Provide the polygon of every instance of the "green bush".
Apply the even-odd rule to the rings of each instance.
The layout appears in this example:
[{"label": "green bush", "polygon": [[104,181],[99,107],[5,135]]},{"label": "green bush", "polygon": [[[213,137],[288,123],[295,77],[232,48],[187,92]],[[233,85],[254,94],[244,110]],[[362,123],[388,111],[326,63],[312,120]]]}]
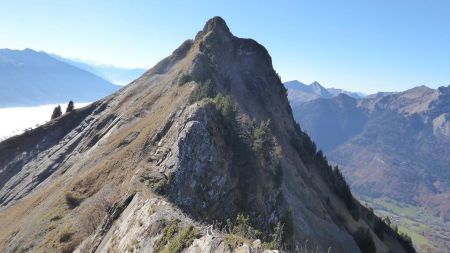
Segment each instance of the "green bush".
[{"label": "green bush", "polygon": [[173,220],[172,220],[170,224],[163,230],[161,238],[157,241],[155,242],[154,249],[155,252],[160,252],[169,242],[175,235],[178,231],[178,225],[179,221],[175,219]]},{"label": "green bush", "polygon": [[213,98],[217,95],[217,91],[214,85],[210,79],[208,79],[208,80],[197,85],[195,89],[191,94],[188,102],[192,104],[205,98]]},{"label": "green bush", "polygon": [[281,246],[283,238],[282,239],[283,233],[283,227],[279,221],[273,231],[273,232],[270,237],[271,237],[271,240],[268,242],[263,243],[264,249],[269,250],[276,250],[281,248]]},{"label": "green bush", "polygon": [[227,234],[225,238],[225,241],[229,249],[233,250],[234,249],[242,245],[246,240],[246,239],[241,236],[234,234]]},{"label": "green bush", "polygon": [[182,250],[188,247],[192,244],[194,240],[198,238],[200,235],[199,231],[194,227],[191,224],[190,226],[183,228],[177,235],[174,239],[170,241],[168,248],[169,253],[178,253],[182,252]]},{"label": "green bush", "polygon": [[179,79],[178,81],[178,85],[182,85],[189,82],[193,80],[191,75],[184,73],[183,73]]},{"label": "green bush", "polygon": [[233,223],[231,227],[230,226],[231,233],[241,236],[245,238],[254,240],[258,238],[261,234],[261,232],[251,226],[249,217],[241,213],[237,215],[234,225]]},{"label": "green bush", "polygon": [[163,230],[161,238],[155,242],[154,248],[154,252],[159,252],[180,253],[184,249],[190,246],[196,238],[199,238],[200,234],[198,230],[194,226],[190,225],[181,229],[181,231],[179,227],[179,220],[175,219]]},{"label": "green bush", "polygon": [[273,138],[270,127],[270,120],[271,119],[264,121],[261,122],[259,126],[254,128],[253,133],[253,148],[257,154],[259,154],[266,159],[269,159],[271,152],[273,152],[274,148],[274,143]]},{"label": "green bush", "polygon": [[225,96],[220,93],[219,92],[214,99],[214,101],[216,105],[217,110],[220,112],[224,119],[226,123],[234,129],[238,128],[237,115],[237,110],[236,105],[232,102],[228,96]]}]

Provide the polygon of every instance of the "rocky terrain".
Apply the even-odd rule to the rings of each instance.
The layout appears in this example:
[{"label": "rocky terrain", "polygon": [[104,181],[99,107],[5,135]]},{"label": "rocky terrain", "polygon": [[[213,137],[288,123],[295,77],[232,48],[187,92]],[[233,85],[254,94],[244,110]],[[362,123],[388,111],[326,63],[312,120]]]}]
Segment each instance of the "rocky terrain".
[{"label": "rocky terrain", "polygon": [[[443,87],[436,89],[421,86],[403,92],[374,94],[363,99],[356,99],[343,94],[329,99],[322,98],[310,101],[296,102],[297,106],[293,108],[295,118],[325,152],[330,161],[339,165],[355,192],[370,203],[381,208],[409,220],[406,225],[418,229],[412,229],[411,233],[418,233],[423,237],[431,239],[433,245],[423,245],[432,247],[433,252],[446,252],[449,248],[450,225],[449,221],[450,215],[450,137],[449,133],[450,87]],[[425,229],[410,225],[416,222],[425,225]],[[389,202],[401,208],[390,207]],[[413,208],[418,210],[413,212],[407,208]],[[397,210],[403,208],[406,213]]]},{"label": "rocky terrain", "polygon": [[0,247],[2,252],[265,252],[280,250],[294,252],[415,252],[408,240],[399,235],[371,212],[354,199],[340,172],[332,167],[294,120],[285,89],[273,67],[270,56],[264,47],[253,40],[237,38],[231,34],[223,19],[216,17],[208,21],[193,40],[187,40],[174,52],[136,80],[110,96],[62,116],[25,134],[13,137],[0,143]]}]

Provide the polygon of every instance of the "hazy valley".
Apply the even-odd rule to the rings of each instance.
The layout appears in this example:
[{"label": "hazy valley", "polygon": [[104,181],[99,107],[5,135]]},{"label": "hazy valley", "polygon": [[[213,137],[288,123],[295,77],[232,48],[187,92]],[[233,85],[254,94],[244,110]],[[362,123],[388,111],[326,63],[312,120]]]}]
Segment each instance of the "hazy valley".
[{"label": "hazy valley", "polygon": [[[311,136],[333,164],[338,164],[357,195],[375,209],[378,214],[392,217],[399,225],[401,230],[413,236],[417,246],[426,251],[429,247],[432,252],[445,252],[449,250],[450,225],[449,221],[450,213],[450,173],[449,169],[450,159],[450,120],[449,116],[450,86],[433,89],[424,86],[414,88],[403,92],[387,93],[379,93],[365,97],[353,97],[343,94],[333,96],[321,95],[309,89],[306,95],[298,96],[298,90],[287,87],[295,118]],[[316,86],[314,90],[326,90],[324,89]]]}]

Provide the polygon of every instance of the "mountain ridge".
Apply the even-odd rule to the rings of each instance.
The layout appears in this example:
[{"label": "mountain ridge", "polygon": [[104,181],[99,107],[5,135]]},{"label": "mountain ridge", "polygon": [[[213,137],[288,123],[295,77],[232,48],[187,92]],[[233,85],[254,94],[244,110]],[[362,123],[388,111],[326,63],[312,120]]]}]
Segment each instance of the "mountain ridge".
[{"label": "mountain ridge", "polygon": [[136,79],[144,73],[147,69],[139,68],[133,68],[119,67],[111,65],[105,64],[100,64],[93,62],[67,58],[54,54],[49,54],[58,60],[65,62],[96,75],[114,84],[119,85],[125,85]]},{"label": "mountain ridge", "polygon": [[303,83],[296,80],[289,81],[285,82],[284,81],[284,85],[288,91],[288,95],[290,103],[294,108],[300,105],[305,102],[320,98],[330,98],[341,94],[345,94],[352,97],[357,99],[365,97],[366,95],[362,93],[358,92],[353,92],[335,88],[326,88],[316,81],[308,85]]},{"label": "mountain ridge", "polygon": [[31,49],[19,50],[0,49],[0,88],[2,92],[0,96],[0,107],[27,106],[67,102],[72,99],[78,102],[91,102],[109,94],[118,89],[118,87],[95,75],[73,66],[55,59],[49,55],[43,52],[37,52]]},{"label": "mountain ridge", "polygon": [[[293,108],[295,118],[325,152],[330,161],[339,165],[357,194],[367,198],[386,198],[422,208],[440,220],[442,224],[432,228],[432,237],[438,246],[432,250],[438,252],[445,252],[446,237],[450,232],[448,225],[450,210],[448,204],[450,175],[447,170],[450,156],[448,145],[450,141],[448,116],[450,109],[448,102],[449,86],[432,89],[425,86],[420,86],[401,92],[372,96],[362,99],[347,98],[352,103],[341,103],[337,97],[316,99]],[[442,236],[436,231],[444,231]]]},{"label": "mountain ridge", "polygon": [[[23,246],[36,251],[106,252],[111,249],[139,251],[169,249],[186,252],[239,252],[249,247],[256,252],[264,252],[257,234],[267,243],[274,239],[274,247],[281,248],[281,243],[291,251],[306,241],[323,252],[332,248],[334,252],[389,252],[414,252],[407,242],[353,198],[339,171],[331,168],[309,138],[294,121],[285,89],[273,67],[271,57],[265,48],[254,40],[234,37],[222,17],[215,17],[209,20],[193,40],[187,40],[168,57],[161,61],[135,81],[115,93],[84,108],[68,114],[28,133],[0,143],[3,171],[9,173],[9,179],[0,190],[0,220],[4,226],[0,234],[0,248],[9,253]],[[102,214],[85,224],[81,214],[93,214],[95,210]],[[282,225],[282,241],[272,234]],[[227,225],[228,231],[212,225],[216,222]],[[108,208],[97,208],[95,202],[106,202]],[[20,143],[20,149],[7,148],[14,143]],[[19,231],[14,229],[16,224],[21,224]],[[54,135],[45,137],[52,130]],[[228,224],[234,219],[235,225]]]}]

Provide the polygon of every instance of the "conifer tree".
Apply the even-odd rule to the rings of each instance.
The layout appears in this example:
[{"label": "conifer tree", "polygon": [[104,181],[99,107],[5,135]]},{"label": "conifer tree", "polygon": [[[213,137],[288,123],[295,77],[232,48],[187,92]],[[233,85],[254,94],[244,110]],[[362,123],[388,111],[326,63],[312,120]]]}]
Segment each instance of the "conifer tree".
[{"label": "conifer tree", "polygon": [[52,114],[51,119],[52,120],[62,115],[61,106],[59,105],[55,107]]},{"label": "conifer tree", "polygon": [[72,112],[74,109],[74,105],[73,101],[69,101],[69,102],[66,109],[66,113]]}]

